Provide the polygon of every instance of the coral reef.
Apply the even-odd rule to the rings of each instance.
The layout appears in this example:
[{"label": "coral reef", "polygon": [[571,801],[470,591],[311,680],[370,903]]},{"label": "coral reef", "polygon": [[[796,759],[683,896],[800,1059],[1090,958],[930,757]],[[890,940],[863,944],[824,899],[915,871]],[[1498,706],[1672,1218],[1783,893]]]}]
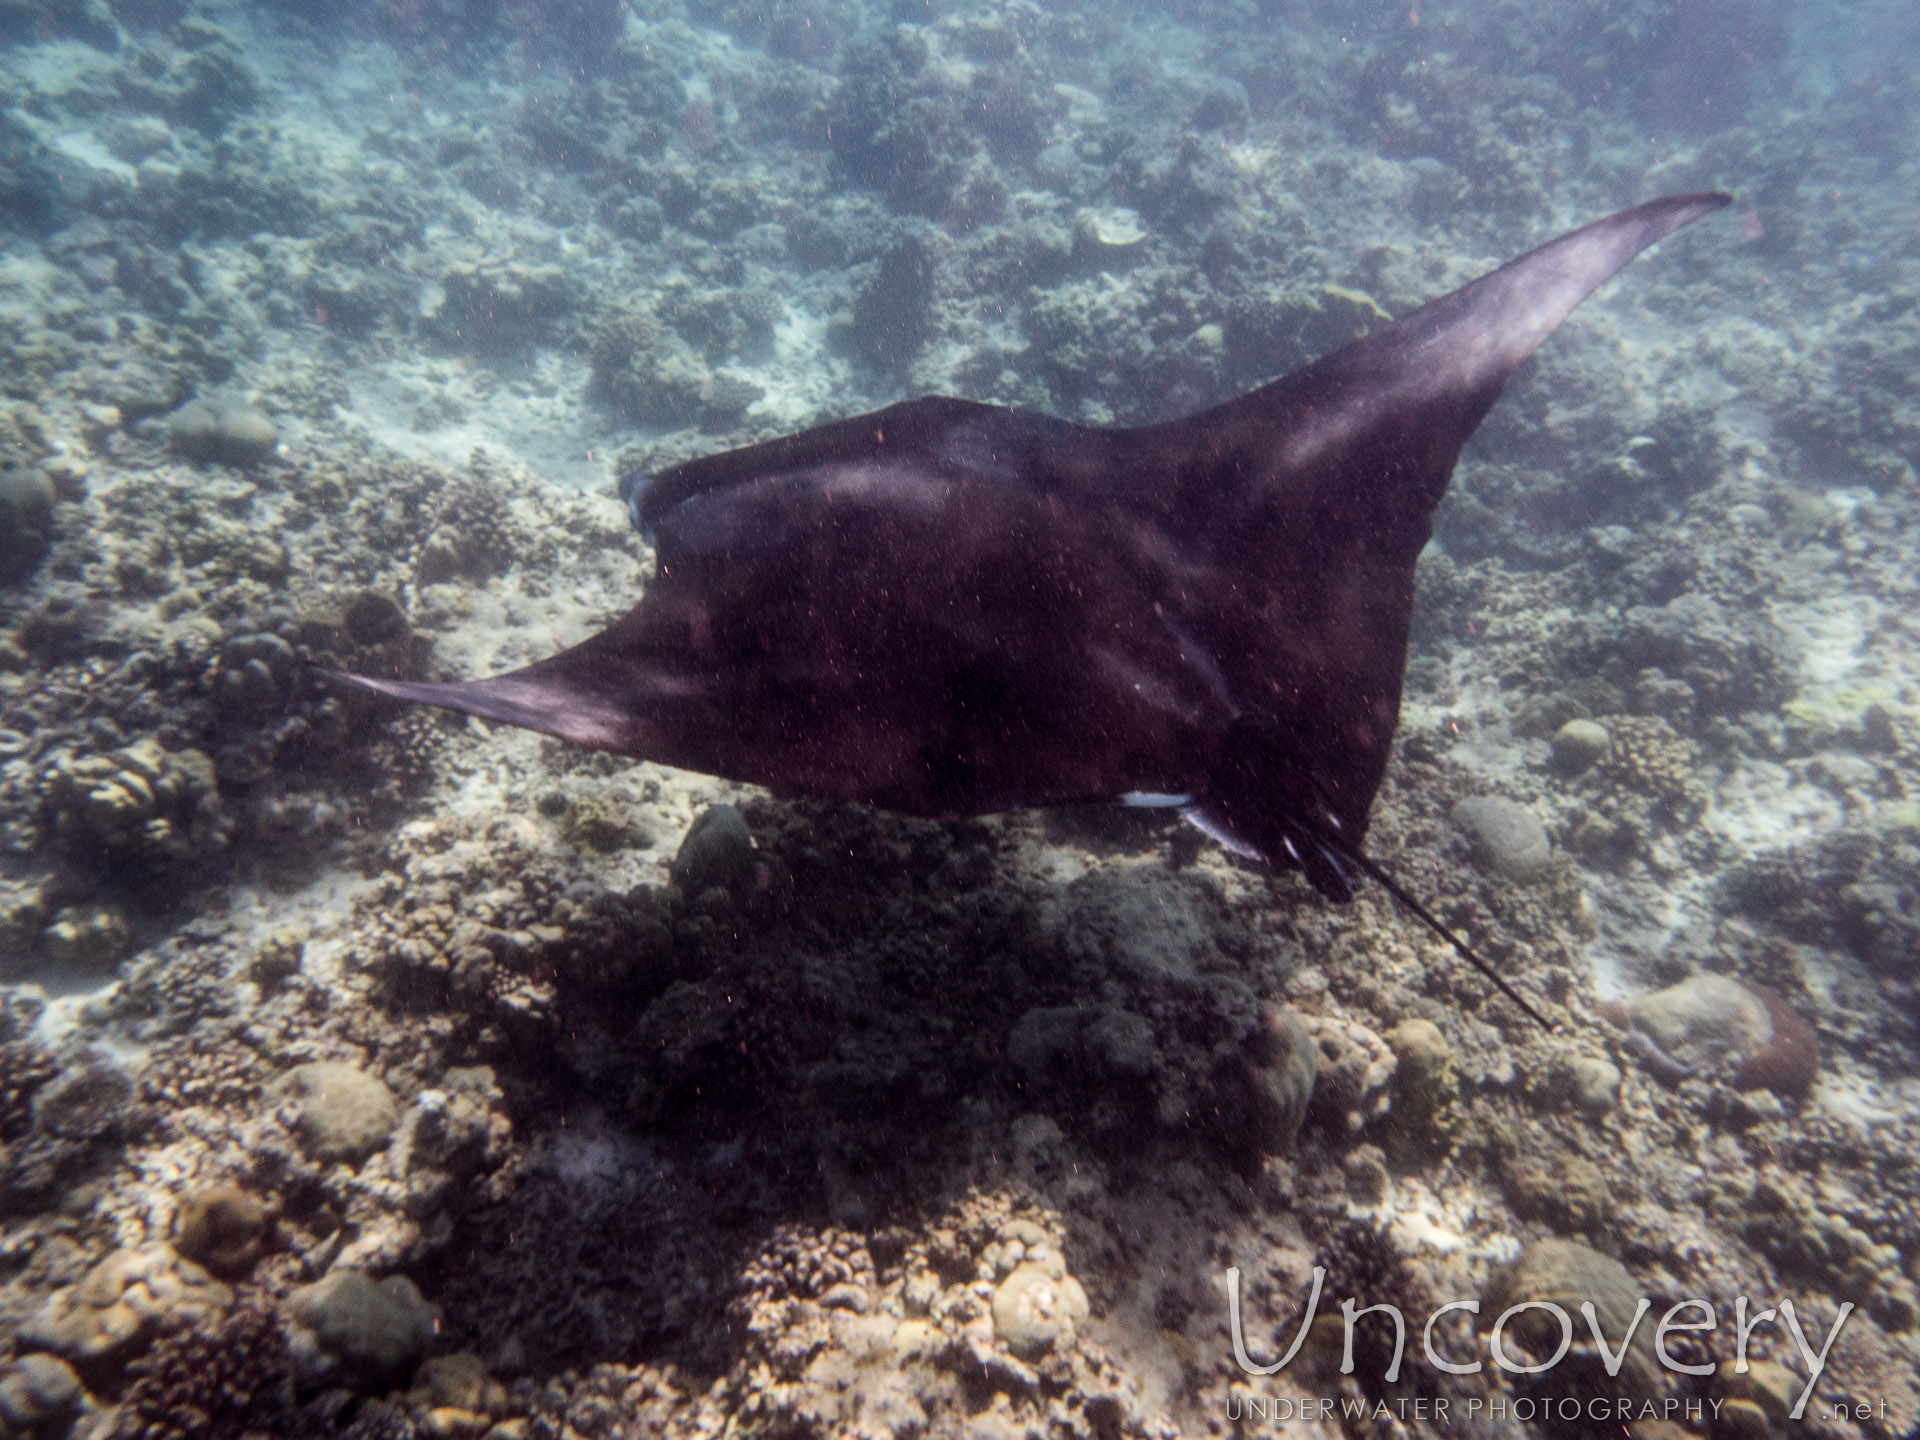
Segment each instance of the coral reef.
[{"label": "coral reef", "polygon": [[[1840,27],[1791,23],[1780,4],[1549,6],[1046,8],[1015,0],[866,9],[842,1],[370,0],[213,9],[197,0],[0,4],[0,1196],[0,1430],[78,1434],[1166,1436],[1261,1424],[1247,1404],[1313,1392],[1431,1440],[1435,1402],[1631,1393],[1722,1404],[1713,1432],[1775,1435],[1805,1365],[1776,1324],[1729,1374],[1731,1306],[1792,1296],[1810,1334],[1856,1303],[1809,1406],[1808,1434],[1894,1436],[1920,1427],[1916,1325],[1920,832],[1912,791],[1916,569],[1911,23],[1877,0]],[[657,562],[608,480],[935,391],[1097,423],[1167,419],[1265,382],[1484,270],[1526,240],[1647,193],[1737,188],[1738,216],[1644,260],[1508,386],[1456,478],[1421,569],[1400,736],[1366,846],[1562,1030],[1542,1035],[1369,887],[1336,910],[1159,816],[1092,807],[944,825],[813,805],[338,692],[320,669],[435,679],[512,670],[602,626],[632,604]],[[1467,1296],[1570,1302],[1579,1353],[1548,1376],[1447,1376],[1367,1315],[1345,1373],[1339,1299],[1425,1313]],[[1720,1308],[1722,1331],[1669,1342],[1714,1373],[1669,1379],[1642,1352],[1663,1303],[1698,1294]],[[1221,1292],[1233,1265],[1253,1356],[1284,1354],[1317,1264],[1323,1313],[1286,1371],[1251,1377],[1234,1365]],[[1616,1339],[1640,1294],[1656,1301],[1617,1380],[1586,1343],[1582,1298]],[[1551,1351],[1558,1322],[1532,1310],[1502,1343]],[[1443,1354],[1485,1350],[1457,1313],[1436,1335]]]},{"label": "coral reef", "polygon": [[294,1373],[303,1385],[316,1386],[333,1380],[376,1392],[408,1379],[427,1354],[438,1328],[438,1312],[404,1275],[377,1281],[360,1269],[337,1269],[321,1280],[293,1291],[282,1306],[291,1328],[288,1343]]},{"label": "coral reef", "polygon": [[162,1244],[115,1251],[100,1261],[78,1283],[54,1293],[20,1329],[18,1339],[24,1349],[48,1351],[74,1366],[84,1376],[107,1379],[124,1372],[128,1362],[157,1336],[189,1328],[212,1327],[233,1302],[233,1291]]},{"label": "coral reef", "polygon": [[129,1365],[127,1385],[117,1411],[121,1430],[157,1440],[191,1440],[195,1437],[269,1433],[286,1428],[293,1415],[292,1376],[287,1338],[278,1315],[249,1295],[207,1327],[183,1329],[165,1336]]}]

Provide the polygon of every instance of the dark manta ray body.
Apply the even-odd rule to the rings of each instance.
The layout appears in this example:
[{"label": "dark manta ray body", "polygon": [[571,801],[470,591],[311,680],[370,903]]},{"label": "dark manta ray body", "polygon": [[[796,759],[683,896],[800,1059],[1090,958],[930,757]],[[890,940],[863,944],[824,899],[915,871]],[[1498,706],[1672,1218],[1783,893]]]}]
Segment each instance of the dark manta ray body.
[{"label": "dark manta ray body", "polygon": [[1120,798],[1178,803],[1211,835],[1274,866],[1298,866],[1322,893],[1344,902],[1358,870],[1389,883],[1360,850],[1397,721],[1418,557],[1461,449],[1518,365],[1604,280],[1644,248],[1728,201],[1716,194],[1655,200],[1573,232],[1288,376],[1196,416],[1136,429],[1092,429],[1041,415],[946,398],[926,398],[622,482],[635,522],[656,539],[657,573],[639,604],[613,626],[563,653],[509,675],[451,685],[348,678],[364,688],[675,766],[765,785],[778,794],[861,802],[932,818]]}]

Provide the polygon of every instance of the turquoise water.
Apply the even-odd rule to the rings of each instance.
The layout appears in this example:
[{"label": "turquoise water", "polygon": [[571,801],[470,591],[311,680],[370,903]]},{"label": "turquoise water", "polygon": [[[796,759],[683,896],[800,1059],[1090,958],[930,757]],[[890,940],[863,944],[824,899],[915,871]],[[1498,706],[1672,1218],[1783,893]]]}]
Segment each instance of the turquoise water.
[{"label": "turquoise water", "polygon": [[[881,5],[0,0],[0,1431],[46,1435],[842,1435],[1505,1434],[1908,1435],[1920,1426],[1916,730],[1915,19],[1899,5]],[[1712,190],[1733,200],[1623,265],[1521,364],[1468,441],[1414,569],[1336,570],[1331,556],[1424,534],[1390,487],[1435,417],[1330,489],[1239,518],[1197,481],[1212,430],[1092,436],[1201,414],[1359,340],[1556,236],[1658,196]],[[514,671],[589,638],[650,595],[659,627],[618,663],[585,667],[586,721],[480,707],[486,719],[386,702],[318,672],[449,683]],[[916,438],[912,411],[875,419],[793,509],[674,497],[799,452],[673,468],[933,394],[1055,418]],[[1512,990],[1514,1006],[1332,844],[1324,812]],[[1319,605],[1402,614],[1406,661],[1353,680],[1383,632],[1329,629]],[[723,695],[672,735],[616,743],[672,682]],[[1113,676],[1188,739],[1128,749]],[[1170,618],[1132,600],[1175,570],[1214,598]],[[1385,698],[1363,746],[1339,703],[1369,684]],[[938,484],[906,488],[884,458],[919,443]],[[1296,417],[1261,455],[1298,455],[1322,433]],[[1087,493],[1109,505],[1091,539],[1061,539]],[[1073,630],[1102,604],[1162,620]],[[1182,471],[1145,434],[1189,435]]]}]

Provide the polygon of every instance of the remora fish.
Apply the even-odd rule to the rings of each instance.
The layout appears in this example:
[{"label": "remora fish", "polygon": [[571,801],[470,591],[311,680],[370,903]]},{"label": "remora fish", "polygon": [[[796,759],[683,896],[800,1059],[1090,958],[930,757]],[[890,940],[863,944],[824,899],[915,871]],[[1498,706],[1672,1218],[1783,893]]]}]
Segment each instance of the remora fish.
[{"label": "remora fish", "polygon": [[1601,283],[1644,248],[1730,201],[1724,194],[1686,194],[1639,205],[1561,237],[1286,377],[1184,420],[1130,429],[1091,429],[1027,411],[928,397],[621,482],[636,525],[656,538],[657,572],[639,604],[611,627],[559,655],[507,675],[450,685],[339,677],[386,696],[444,707],[619,753],[765,786],[778,794],[860,802],[933,818],[1110,799],[1176,804],[1210,835],[1275,867],[1298,867],[1324,896],[1346,902],[1358,872],[1373,875],[1531,1014],[1535,1012],[1361,851],[1398,718],[1417,561],[1461,449],[1519,365]]}]

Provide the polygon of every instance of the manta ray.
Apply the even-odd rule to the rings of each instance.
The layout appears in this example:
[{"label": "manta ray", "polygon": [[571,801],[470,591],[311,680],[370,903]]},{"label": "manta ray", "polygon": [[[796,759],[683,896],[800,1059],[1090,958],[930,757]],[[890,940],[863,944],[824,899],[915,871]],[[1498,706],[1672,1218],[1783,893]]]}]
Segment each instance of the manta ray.
[{"label": "manta ray", "polygon": [[1276,868],[1297,868],[1323,896],[1345,903],[1361,873],[1375,878],[1535,1018],[1541,1017],[1362,850],[1397,725],[1419,557],[1461,450],[1515,371],[1584,298],[1640,251],[1726,203],[1725,194],[1686,194],[1647,202],[1567,234],[1284,377],[1196,415],[1137,428],[1094,428],[1023,410],[944,397],[918,399],[620,482],[636,527],[654,540],[656,572],[632,611],[583,643],[511,674],[453,684],[337,677],[362,688],[773,791],[942,818],[1101,801],[1172,805],[1229,848]]}]

